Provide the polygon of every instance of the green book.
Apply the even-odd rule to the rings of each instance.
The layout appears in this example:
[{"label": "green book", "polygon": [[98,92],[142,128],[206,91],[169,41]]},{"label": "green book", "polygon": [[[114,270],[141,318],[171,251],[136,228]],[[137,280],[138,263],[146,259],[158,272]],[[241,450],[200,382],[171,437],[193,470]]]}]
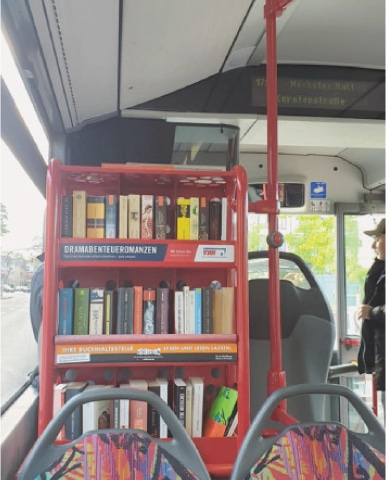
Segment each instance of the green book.
[{"label": "green book", "polygon": [[74,316],[73,335],[88,335],[89,331],[89,304],[90,288],[74,288]]}]

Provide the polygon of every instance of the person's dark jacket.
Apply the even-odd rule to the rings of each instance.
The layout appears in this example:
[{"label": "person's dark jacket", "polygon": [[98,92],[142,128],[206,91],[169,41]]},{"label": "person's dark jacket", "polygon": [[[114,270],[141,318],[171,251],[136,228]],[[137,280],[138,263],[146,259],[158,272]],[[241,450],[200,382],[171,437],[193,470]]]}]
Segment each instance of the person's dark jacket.
[{"label": "person's dark jacket", "polygon": [[376,259],[369,271],[366,277],[365,284],[365,294],[363,304],[371,305],[373,307],[370,313],[370,320],[363,320],[361,334],[361,342],[358,357],[358,371],[360,374],[365,373],[375,373],[377,390],[385,391],[385,262],[381,260]]}]

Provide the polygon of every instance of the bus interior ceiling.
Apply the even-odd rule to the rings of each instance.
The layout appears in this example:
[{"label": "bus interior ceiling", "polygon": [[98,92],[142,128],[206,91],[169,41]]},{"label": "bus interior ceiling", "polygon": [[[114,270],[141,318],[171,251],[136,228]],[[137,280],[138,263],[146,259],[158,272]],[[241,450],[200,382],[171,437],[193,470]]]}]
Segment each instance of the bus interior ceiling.
[{"label": "bus interior ceiling", "polygon": [[[222,2],[164,0],[160,2],[123,0],[101,1],[2,0],[2,26],[36,107],[40,113],[51,142],[51,155],[69,163],[142,161],[141,156],[125,154],[124,144],[130,141],[130,119],[147,124],[153,123],[160,133],[165,122],[216,123],[239,126],[240,163],[246,168],[250,183],[267,181],[267,128],[265,71],[266,61],[266,24],[264,16],[264,0],[226,0]],[[329,197],[340,202],[362,202],[383,196],[385,179],[384,76],[385,54],[385,4],[376,0],[353,2],[349,0],[293,0],[277,18],[278,124],[278,163],[279,181],[329,181]],[[159,150],[152,153],[151,161],[157,163],[171,152]],[[104,143],[102,148],[87,152],[91,138]],[[356,179],[349,189],[341,189],[342,182],[348,177]],[[102,128],[115,118],[113,135]],[[217,145],[209,143],[205,146],[209,154],[215,152]],[[356,171],[356,175],[346,175],[347,170]]]}]

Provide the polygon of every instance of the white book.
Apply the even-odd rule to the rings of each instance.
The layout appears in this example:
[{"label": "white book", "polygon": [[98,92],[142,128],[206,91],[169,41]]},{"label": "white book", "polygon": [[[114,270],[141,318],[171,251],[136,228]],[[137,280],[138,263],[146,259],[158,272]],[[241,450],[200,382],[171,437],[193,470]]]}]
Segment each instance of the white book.
[{"label": "white book", "polygon": [[[112,400],[99,400],[86,403],[82,404],[82,429],[83,433],[91,430],[98,429],[106,429],[110,428],[113,409],[112,408]],[[108,385],[93,385],[95,384],[86,386],[85,391],[93,390],[103,388],[112,388]]]},{"label": "white book", "polygon": [[[130,400],[128,399],[122,399],[122,397],[119,401],[119,424],[118,428],[129,428],[130,404]],[[130,386],[126,384],[121,384],[120,388],[126,389],[124,388],[130,388]]]},{"label": "white book", "polygon": [[176,290],[175,293],[175,306],[174,310],[175,318],[175,333],[178,334],[183,334],[185,333],[185,329],[184,306],[184,296],[183,291],[180,291]]},{"label": "white book", "polygon": [[102,335],[103,333],[104,304],[104,289],[100,288],[90,288],[90,293],[89,316],[89,335]]},{"label": "white book", "polygon": [[191,322],[190,307],[190,287],[186,285],[183,288],[184,313],[184,333],[186,334],[191,333],[190,322]]},{"label": "white book", "polygon": [[137,239],[141,238],[141,196],[138,194],[129,194],[128,197],[128,238]]},{"label": "white book", "polygon": [[221,198],[221,206],[222,204],[221,213],[221,240],[226,242],[227,238],[227,213],[228,206],[227,199],[228,198],[225,197]]},{"label": "white book", "polygon": [[192,384],[193,389],[192,402],[192,437],[202,437],[203,417],[203,411],[204,389],[204,383],[203,378],[199,377],[190,377],[189,379]]},{"label": "white book", "polygon": [[187,307],[189,311],[189,322],[186,329],[186,333],[193,334],[195,334],[196,312],[196,294],[195,289],[191,289],[188,293],[188,303]]},{"label": "white book", "polygon": [[[160,385],[160,397],[167,405],[168,403],[168,380],[165,378],[161,378],[159,377],[156,379]],[[159,438],[168,438],[168,427],[161,415],[160,420],[160,429]]]}]

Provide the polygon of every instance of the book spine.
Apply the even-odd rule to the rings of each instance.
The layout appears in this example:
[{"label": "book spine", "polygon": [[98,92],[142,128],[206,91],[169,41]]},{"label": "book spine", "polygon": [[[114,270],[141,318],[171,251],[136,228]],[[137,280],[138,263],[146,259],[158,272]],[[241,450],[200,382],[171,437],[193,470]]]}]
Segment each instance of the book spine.
[{"label": "book spine", "polygon": [[198,377],[191,377],[190,381],[191,381],[193,389],[192,410],[192,437],[202,437],[203,415],[204,388],[204,382],[202,378]]},{"label": "book spine", "polygon": [[173,407],[175,413],[181,424],[185,427],[186,423],[186,384],[181,378],[175,378],[174,381],[174,398]]},{"label": "book spine", "polygon": [[177,212],[177,219],[176,223],[177,229],[177,239],[185,240],[190,239],[190,198],[177,198],[176,202]]},{"label": "book spine", "polygon": [[89,332],[89,288],[79,288],[74,288],[74,314],[73,329],[74,335],[87,335]]},{"label": "book spine", "polygon": [[143,334],[155,334],[156,307],[156,288],[148,287],[143,289]]},{"label": "book spine", "polygon": [[134,286],[134,308],[133,331],[134,334],[142,334],[143,320],[143,286]]},{"label": "book spine", "polygon": [[86,238],[105,238],[105,196],[87,196],[86,201]]},{"label": "book spine", "polygon": [[198,236],[199,240],[208,240],[209,238],[209,202],[207,198],[205,197],[200,197],[199,210],[199,221],[198,219],[199,225],[198,227],[199,231]]},{"label": "book spine", "polygon": [[213,287],[202,287],[202,333],[209,334],[213,333]]},{"label": "book spine", "polygon": [[94,335],[103,335],[103,326],[104,304],[104,290],[99,288],[91,288],[90,291],[89,319],[89,334]]},{"label": "book spine", "polygon": [[[68,440],[72,440],[76,439],[82,435],[82,406],[78,406],[67,419],[65,423],[65,438]],[[75,387],[71,388],[71,382],[65,392],[66,403],[72,398],[76,395],[82,392],[85,388],[87,384],[85,383]]]},{"label": "book spine", "polygon": [[227,227],[228,221],[227,223],[228,215],[228,202],[226,197],[222,197],[224,198],[221,198],[221,240],[226,241],[227,239]]},{"label": "book spine", "polygon": [[[168,395],[169,385],[167,379],[163,378],[157,378],[157,380],[160,385],[160,397],[167,405],[168,403]],[[168,427],[166,423],[163,419],[164,418],[160,417],[160,432],[159,437],[162,438],[168,438]]]},{"label": "book spine", "polygon": [[222,324],[223,302],[223,288],[219,289],[215,288],[213,291],[213,333],[218,334],[222,333]]},{"label": "book spine", "polygon": [[114,399],[113,402],[113,420],[112,425],[113,423],[113,428],[120,428],[120,399]]},{"label": "book spine", "polygon": [[[159,438],[160,432],[160,415],[156,408],[149,403],[147,410],[147,422],[148,432],[152,437]],[[148,381],[148,390],[154,393],[160,397],[160,384],[156,381]]]},{"label": "book spine", "polygon": [[117,320],[117,334],[129,334],[133,333],[134,304],[134,287],[118,287],[118,297]]},{"label": "book spine", "polygon": [[128,238],[135,239],[141,238],[141,196],[138,194],[129,194],[128,197]]},{"label": "book spine", "polygon": [[143,194],[141,197],[141,239],[150,239],[154,238],[154,231],[153,226],[154,228],[153,208],[154,196],[152,195]]},{"label": "book spine", "polygon": [[195,295],[195,316],[194,314],[195,322],[195,329],[194,333],[197,334],[201,334],[202,332],[202,288],[199,288],[199,287],[194,289]]},{"label": "book spine", "polygon": [[190,197],[190,239],[193,240],[198,240],[199,228],[199,198],[197,197]]},{"label": "book spine", "polygon": [[193,437],[192,421],[193,423],[193,387],[191,382],[189,379],[186,381],[185,404],[185,428],[189,436]]},{"label": "book spine", "polygon": [[164,196],[155,196],[154,202],[155,208],[154,216],[155,224],[155,239],[167,239],[168,219],[168,201],[170,204],[170,200]]},{"label": "book spine", "polygon": [[209,201],[209,239],[221,240],[221,226],[222,204],[221,199],[213,199]]},{"label": "book spine", "polygon": [[186,285],[183,288],[184,313],[184,333],[186,334],[191,333],[191,329],[190,300],[190,287]]},{"label": "book spine", "polygon": [[106,203],[106,227],[105,225],[106,238],[117,238],[118,216],[118,195],[106,195],[105,201]]},{"label": "book spine", "polygon": [[163,288],[157,288],[156,297],[156,313],[155,334],[167,334],[169,326],[169,298],[170,292],[169,288]]},{"label": "book spine", "polygon": [[86,192],[83,190],[74,190],[73,193],[73,238],[86,238]]},{"label": "book spine", "polygon": [[116,332],[115,325],[115,292],[112,290],[105,290],[104,295],[104,334],[108,335],[112,334]]},{"label": "book spine", "polygon": [[[67,385],[66,383],[61,383],[59,384],[54,386],[53,399],[53,418],[57,414],[60,409],[64,406],[65,402],[65,392]],[[65,439],[65,425],[63,425],[57,437],[58,441],[59,440]]]},{"label": "book spine", "polygon": [[62,195],[61,200],[61,238],[71,238],[73,235],[73,195]]},{"label": "book spine", "polygon": [[182,291],[181,291],[176,290],[174,294],[174,303],[175,329],[175,333],[177,334],[181,334],[185,333],[184,310],[184,295]]},{"label": "book spine", "polygon": [[[130,419],[129,423],[130,429],[138,429],[142,430],[147,431],[147,410],[148,404],[145,402],[137,400],[130,400]],[[128,385],[132,388],[147,390],[148,386],[146,380],[130,380]]]},{"label": "book spine", "polygon": [[119,198],[119,225],[118,232],[119,238],[127,238],[128,232],[127,227],[128,211],[127,196],[125,195],[120,195]]},{"label": "book spine", "polygon": [[73,331],[73,319],[74,297],[74,288],[63,288],[59,290],[59,298],[58,305],[59,303],[58,312],[58,335],[72,335]]},{"label": "book spine", "polygon": [[[130,428],[130,407],[131,407],[130,403],[131,403],[129,399],[120,399],[119,402],[119,428]],[[120,388],[130,388],[130,386],[126,384],[122,384],[121,383]]]}]

